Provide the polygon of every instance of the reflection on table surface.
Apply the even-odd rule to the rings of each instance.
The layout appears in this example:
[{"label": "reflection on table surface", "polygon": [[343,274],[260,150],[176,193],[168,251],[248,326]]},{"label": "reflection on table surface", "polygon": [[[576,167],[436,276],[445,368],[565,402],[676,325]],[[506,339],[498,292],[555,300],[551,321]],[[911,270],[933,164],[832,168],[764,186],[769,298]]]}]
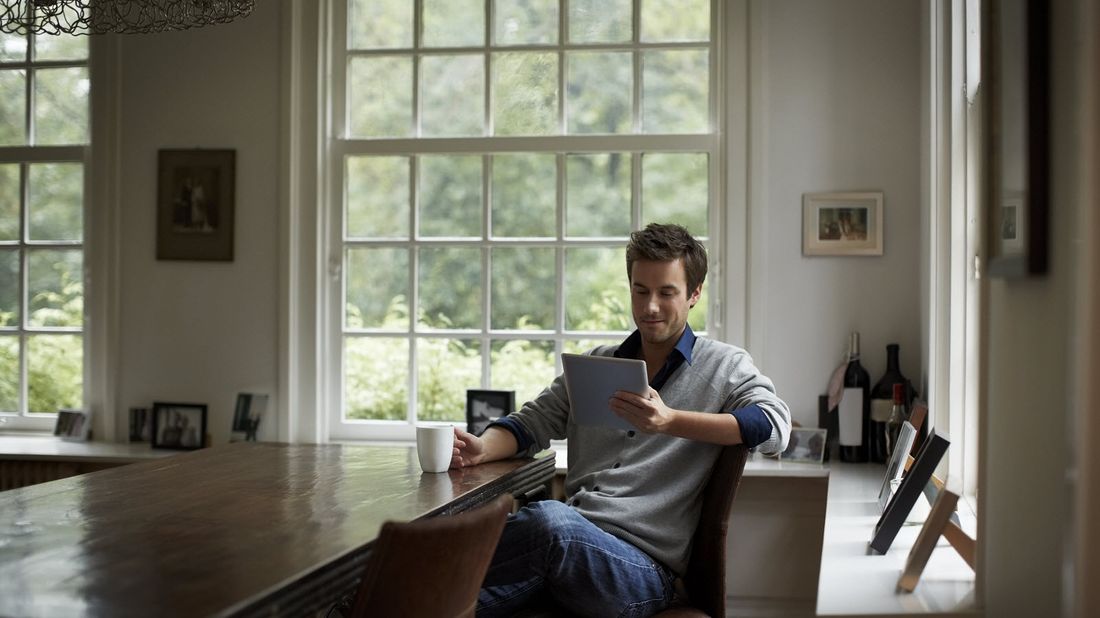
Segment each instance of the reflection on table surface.
[{"label": "reflection on table surface", "polygon": [[517,495],[548,481],[553,473],[553,454],[532,460],[508,460],[440,474],[421,474],[413,446],[294,445],[238,443],[0,493],[0,615],[152,614],[193,616],[241,611],[267,613],[259,608],[298,612],[302,598],[348,586],[384,521],[413,519],[472,508],[506,491]]}]

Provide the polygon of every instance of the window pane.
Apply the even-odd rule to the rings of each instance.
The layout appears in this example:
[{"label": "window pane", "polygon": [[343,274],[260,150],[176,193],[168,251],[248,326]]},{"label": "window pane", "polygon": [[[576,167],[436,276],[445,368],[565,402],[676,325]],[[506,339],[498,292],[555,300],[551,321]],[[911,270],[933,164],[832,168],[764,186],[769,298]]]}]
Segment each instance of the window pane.
[{"label": "window pane", "polygon": [[422,116],[421,125],[422,135],[427,137],[448,136],[483,136],[484,110],[484,57],[479,54],[455,56],[424,56],[421,62],[421,102]]},{"label": "window pane", "polygon": [[558,39],[558,0],[494,0],[495,26],[495,45],[556,44]]},{"label": "window pane", "polygon": [[606,43],[631,41],[632,35],[632,0],[570,0],[568,4],[569,8],[569,40],[573,43]]},{"label": "window pane", "polygon": [[349,63],[349,70],[347,94],[348,132],[351,137],[405,137],[411,135],[412,111],[412,61],[411,57],[388,57],[352,58]]},{"label": "window pane", "polygon": [[476,248],[425,248],[420,250],[419,279],[420,309],[418,313],[418,321],[421,326],[431,329],[447,329],[451,328],[468,329],[481,327],[481,267],[480,250]]},{"label": "window pane", "polygon": [[628,330],[632,321],[629,302],[629,290],[626,274],[624,248],[566,248],[566,269],[564,285],[565,293],[566,329],[575,331],[582,330]]},{"label": "window pane", "polygon": [[551,248],[524,248],[494,248],[491,255],[492,259],[491,327],[495,329],[548,330],[555,326],[555,250]]},{"label": "window pane", "polygon": [[423,0],[423,46],[430,47],[484,46],[485,42],[485,21],[483,0]]},{"label": "window pane", "polygon": [[350,238],[409,238],[410,186],[409,176],[410,162],[407,157],[377,157],[355,156],[347,158],[346,183],[346,200],[347,206],[346,235]]},{"label": "window pane", "polygon": [[31,240],[81,240],[83,236],[83,165],[78,163],[51,163],[47,164],[31,164],[28,168],[28,235]]},{"label": "window pane", "polygon": [[556,237],[556,156],[551,154],[494,155],[492,163],[492,237]]},{"label": "window pane", "polygon": [[25,36],[0,32],[0,62],[10,62],[8,61],[20,62],[26,60],[27,46],[27,40]]},{"label": "window pane", "polygon": [[708,236],[708,156],[704,153],[647,153],[642,156],[642,191],[643,225],[653,222],[664,223],[674,223],[684,226],[695,236]]},{"label": "window pane", "polygon": [[664,50],[643,52],[643,87],[642,96],[643,130],[647,133],[699,133],[708,131],[709,88],[708,55],[707,50]]},{"label": "window pane", "polygon": [[344,415],[348,419],[391,420],[406,420],[408,384],[408,357],[409,343],[408,339],[388,338],[344,337]]},{"label": "window pane", "polygon": [[0,168],[0,240],[17,240],[21,237],[19,231],[20,219],[20,166],[16,164],[2,164]]},{"label": "window pane", "polygon": [[420,203],[419,234],[423,237],[480,237],[482,216],[482,158],[476,155],[454,156],[424,156],[420,158],[419,184],[420,188]]},{"label": "window pane", "polygon": [[26,75],[24,70],[0,70],[0,146],[19,145],[25,145],[26,105]]},{"label": "window pane", "polygon": [[54,69],[39,69],[35,73],[35,145],[57,144],[82,144],[88,142],[88,107],[89,81],[86,67]]},{"label": "window pane", "polygon": [[465,421],[466,389],[479,389],[481,382],[481,368],[480,345],[476,340],[442,339],[419,339],[417,343],[418,357],[417,418],[421,421]]},{"label": "window pane", "polygon": [[631,222],[631,159],[629,154],[623,153],[567,155],[567,201],[566,226],[567,236],[580,237],[587,236],[610,237],[629,235]]},{"label": "window pane", "polygon": [[53,413],[63,408],[80,409],[83,405],[83,352],[82,337],[78,335],[34,335],[27,337],[28,373],[28,408],[30,412]]},{"label": "window pane", "polygon": [[7,412],[19,412],[20,379],[19,370],[19,338],[14,336],[0,337],[0,411]]},{"label": "window pane", "polygon": [[710,37],[710,0],[641,0],[641,40],[647,42],[709,41]]},{"label": "window pane", "polygon": [[558,55],[553,53],[519,52],[494,53],[493,60],[493,104],[494,132],[498,135],[539,135],[558,133]]},{"label": "window pane", "polygon": [[54,250],[33,250],[27,252],[28,270],[28,296],[29,312],[28,325],[33,326],[59,326],[80,327],[83,322],[83,289],[82,270],[83,254],[82,250]]},{"label": "window pane", "polygon": [[19,250],[12,249],[10,250],[0,250],[0,327],[11,327],[19,325],[20,298],[19,259]]},{"label": "window pane", "polygon": [[349,0],[348,17],[348,49],[407,48],[413,47],[413,15],[414,3],[407,0]]},{"label": "window pane", "polygon": [[408,328],[409,268],[408,264],[409,250],[404,248],[350,248],[346,250],[346,279],[345,322],[347,328],[384,328],[404,330]]},{"label": "window pane", "polygon": [[88,56],[88,45],[89,37],[77,35],[60,34],[56,35],[35,35],[35,57],[37,61],[78,60],[85,60]]},{"label": "window pane", "polygon": [[554,345],[553,341],[537,341],[515,340],[508,341],[496,340],[491,345],[491,388],[497,390],[515,390],[517,407],[533,399],[552,382],[556,375]]},{"label": "window pane", "polygon": [[632,97],[633,87],[632,52],[578,52],[567,54],[568,80],[566,89],[568,120],[569,133],[623,133],[632,131]]}]

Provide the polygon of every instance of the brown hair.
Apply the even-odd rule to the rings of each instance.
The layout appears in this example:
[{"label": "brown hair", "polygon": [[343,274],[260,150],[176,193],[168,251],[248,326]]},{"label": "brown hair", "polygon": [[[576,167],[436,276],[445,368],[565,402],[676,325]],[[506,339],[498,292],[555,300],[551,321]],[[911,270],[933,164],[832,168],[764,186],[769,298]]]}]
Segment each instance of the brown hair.
[{"label": "brown hair", "polygon": [[633,263],[639,260],[661,261],[666,262],[682,258],[684,266],[689,296],[704,282],[708,267],[706,249],[684,227],[674,224],[649,223],[644,230],[633,232],[626,249],[626,261],[628,281],[631,281]]}]

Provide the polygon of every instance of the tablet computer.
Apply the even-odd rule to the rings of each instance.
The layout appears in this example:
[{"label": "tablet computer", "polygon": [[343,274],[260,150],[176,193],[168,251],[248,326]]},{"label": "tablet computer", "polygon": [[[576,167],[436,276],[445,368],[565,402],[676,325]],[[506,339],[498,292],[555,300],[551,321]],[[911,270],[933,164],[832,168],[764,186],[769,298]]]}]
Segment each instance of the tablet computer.
[{"label": "tablet computer", "polygon": [[578,424],[602,426],[615,429],[630,430],[635,429],[631,424],[619,417],[610,409],[609,401],[614,393],[621,390],[640,394],[645,393],[648,387],[648,379],[645,361],[612,357],[562,353],[562,359],[566,386],[573,420]]}]

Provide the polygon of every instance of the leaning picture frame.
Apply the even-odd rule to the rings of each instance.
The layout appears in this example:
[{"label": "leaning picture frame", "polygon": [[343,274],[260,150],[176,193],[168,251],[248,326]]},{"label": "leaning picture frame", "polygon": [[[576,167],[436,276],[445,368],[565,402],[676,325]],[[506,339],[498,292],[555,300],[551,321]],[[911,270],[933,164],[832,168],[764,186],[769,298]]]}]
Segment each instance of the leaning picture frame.
[{"label": "leaning picture frame", "polygon": [[931,481],[936,467],[946,452],[950,442],[946,437],[934,431],[921,447],[909,471],[904,475],[898,488],[893,494],[875,526],[873,537],[869,544],[870,549],[880,554],[885,554],[889,549],[898,532],[927,484]]},{"label": "leaning picture frame", "polygon": [[880,512],[885,509],[894,491],[896,484],[900,483],[906,461],[915,441],[917,430],[909,421],[904,421],[890,457],[887,463],[885,476],[881,485],[878,499]]},{"label": "leaning picture frame", "polygon": [[151,435],[153,448],[185,450],[195,450],[203,447],[207,428],[207,404],[185,403],[153,402]]},{"label": "leaning picture frame", "polygon": [[883,205],[884,197],[882,192],[839,192],[835,193],[808,193],[803,195],[803,256],[883,256]]},{"label": "leaning picture frame", "polygon": [[161,149],[158,153],[156,248],[156,260],[232,261],[234,254],[235,164],[235,149]]}]

